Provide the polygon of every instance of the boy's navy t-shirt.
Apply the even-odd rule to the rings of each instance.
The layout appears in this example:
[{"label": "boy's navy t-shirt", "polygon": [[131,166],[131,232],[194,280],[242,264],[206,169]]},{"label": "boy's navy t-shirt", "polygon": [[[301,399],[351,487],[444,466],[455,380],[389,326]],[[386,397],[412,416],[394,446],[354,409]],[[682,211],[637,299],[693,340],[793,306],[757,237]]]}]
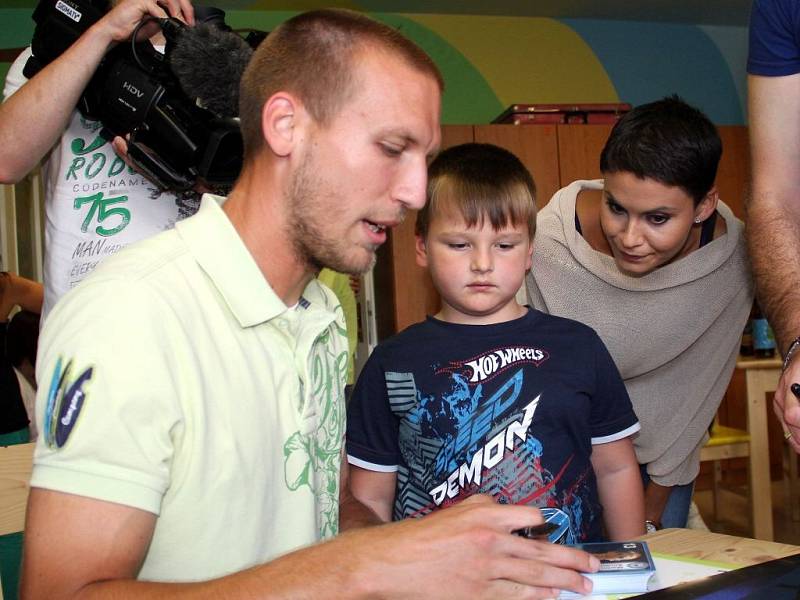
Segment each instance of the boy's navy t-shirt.
[{"label": "boy's navy t-shirt", "polygon": [[524,317],[495,325],[463,325],[444,322],[431,317],[380,344],[372,354],[357,381],[347,413],[347,450],[349,463],[371,470],[398,473],[393,519],[423,515],[477,493],[489,493],[501,503],[528,504],[544,508],[545,518],[561,525],[550,539],[567,543],[602,540],[602,511],[590,458],[593,444],[608,443],[634,434],[640,427],[618,370],[601,340],[591,328],[572,320],[549,315],[530,309]]}]

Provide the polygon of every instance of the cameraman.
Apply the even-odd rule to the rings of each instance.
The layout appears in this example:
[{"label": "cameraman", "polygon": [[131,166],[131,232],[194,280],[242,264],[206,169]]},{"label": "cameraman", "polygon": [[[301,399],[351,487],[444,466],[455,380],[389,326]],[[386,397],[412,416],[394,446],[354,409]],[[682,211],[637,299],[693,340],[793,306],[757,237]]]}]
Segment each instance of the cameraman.
[{"label": "cameraman", "polygon": [[[46,222],[43,321],[57,300],[95,268],[99,261],[130,243],[171,227],[177,220],[194,213],[198,201],[160,192],[145,177],[129,168],[115,150],[124,156],[125,141],[117,137],[112,145],[100,136],[101,124],[83,118],[75,108],[99,63],[111,46],[127,39],[143,18],[173,16],[193,25],[194,13],[190,0],[122,0],[92,26],[63,53],[28,81],[22,73],[31,52],[30,47],[19,56],[8,72],[4,92],[5,101],[0,107],[0,183],[16,183],[44,159],[43,170]],[[143,27],[146,36],[156,33],[158,26]],[[158,45],[160,33],[151,41]]]}]

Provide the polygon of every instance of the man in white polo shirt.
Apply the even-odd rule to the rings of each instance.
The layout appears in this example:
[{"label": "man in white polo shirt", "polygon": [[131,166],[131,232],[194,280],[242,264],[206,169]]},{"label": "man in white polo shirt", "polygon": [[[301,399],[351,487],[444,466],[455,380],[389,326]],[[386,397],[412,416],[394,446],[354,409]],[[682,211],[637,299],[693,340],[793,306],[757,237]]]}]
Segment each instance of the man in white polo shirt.
[{"label": "man in white polo shirt", "polygon": [[481,498],[419,521],[356,529],[378,519],[349,495],[342,455],[347,344],[344,320],[335,316],[336,297],[313,277],[322,266],[351,274],[369,269],[388,229],[425,202],[426,162],[438,147],[441,76],[427,55],[391,28],[348,11],[318,11],[293,18],[272,32],[253,57],[241,84],[241,114],[246,166],[227,200],[206,195],[196,216],[107,260],[53,310],[40,343],[37,419],[40,429],[28,509],[22,591],[26,598],[80,598],[429,597],[446,585],[452,598],[553,595],[555,587],[587,592],[590,584],[577,572],[595,569],[598,563],[580,551],[512,536],[511,530],[542,521],[536,508],[500,506]]}]

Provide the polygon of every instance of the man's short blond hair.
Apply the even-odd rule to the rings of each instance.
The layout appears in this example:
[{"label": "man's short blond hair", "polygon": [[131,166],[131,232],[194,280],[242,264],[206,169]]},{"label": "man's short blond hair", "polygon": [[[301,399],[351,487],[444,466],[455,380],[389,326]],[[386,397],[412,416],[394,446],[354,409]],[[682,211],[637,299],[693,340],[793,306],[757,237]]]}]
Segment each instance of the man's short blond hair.
[{"label": "man's short blond hair", "polygon": [[252,158],[264,145],[261,123],[262,108],[268,99],[277,91],[287,91],[297,96],[315,120],[322,125],[327,125],[352,95],[356,87],[354,61],[359,53],[371,48],[380,49],[399,57],[412,67],[434,78],[442,91],[444,86],[441,74],[433,61],[422,49],[392,28],[357,12],[340,9],[323,9],[300,14],[286,21],[269,34],[254,53],[242,78],[240,89],[240,114],[245,160]]}]

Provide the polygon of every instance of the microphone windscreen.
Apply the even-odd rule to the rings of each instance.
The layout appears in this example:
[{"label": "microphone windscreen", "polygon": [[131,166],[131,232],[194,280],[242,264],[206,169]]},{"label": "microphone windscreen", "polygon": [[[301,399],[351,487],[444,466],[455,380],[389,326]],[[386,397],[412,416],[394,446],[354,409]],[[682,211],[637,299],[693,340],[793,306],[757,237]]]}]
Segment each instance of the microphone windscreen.
[{"label": "microphone windscreen", "polygon": [[185,94],[219,117],[238,117],[239,82],[254,50],[236,33],[221,30],[213,25],[200,23],[193,27],[186,27],[177,38],[169,56],[169,63]]}]

